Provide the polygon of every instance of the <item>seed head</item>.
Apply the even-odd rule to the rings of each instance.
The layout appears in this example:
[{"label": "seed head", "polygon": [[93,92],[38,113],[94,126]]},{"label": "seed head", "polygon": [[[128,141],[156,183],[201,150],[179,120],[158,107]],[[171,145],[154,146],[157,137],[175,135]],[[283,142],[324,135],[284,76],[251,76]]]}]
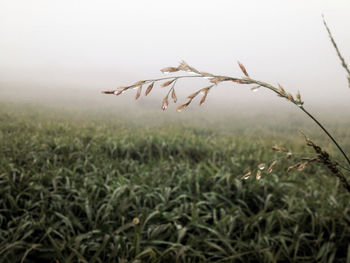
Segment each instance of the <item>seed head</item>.
[{"label": "seed head", "polygon": [[161,107],[163,111],[167,109],[168,105],[168,96],[167,96],[163,99],[162,103],[162,107]]},{"label": "seed head", "polygon": [[285,95],[286,95],[286,92],[282,86],[283,85],[278,84],[279,89],[282,94]]},{"label": "seed head", "polygon": [[142,89],[142,86],[139,86],[139,87],[136,94],[135,100],[136,100],[140,97]]},{"label": "seed head", "polygon": [[111,90],[109,91],[102,91],[103,94],[115,94],[115,90]]},{"label": "seed head", "polygon": [[177,97],[175,91],[175,89],[173,89],[171,95],[172,98],[175,104],[177,101]]},{"label": "seed head", "polygon": [[258,167],[260,170],[264,170],[266,165],[264,164],[266,163],[262,163],[258,165]]},{"label": "seed head", "polygon": [[186,71],[191,71],[191,67],[184,61],[182,60],[180,63],[180,64],[178,68],[179,70]]},{"label": "seed head", "polygon": [[261,172],[259,169],[256,174],[256,179],[259,180],[260,180],[261,176]]},{"label": "seed head", "polygon": [[272,150],[276,151],[280,151],[280,149],[278,145],[274,145],[273,147],[272,145]]},{"label": "seed head", "polygon": [[147,81],[142,80],[137,82],[132,86],[135,87],[136,87],[140,85],[142,85]]},{"label": "seed head", "polygon": [[116,97],[117,96],[123,93],[128,89],[130,88],[128,87],[120,87],[118,91],[116,92],[115,93]]},{"label": "seed head", "polygon": [[299,89],[296,96],[296,97],[300,102],[301,99],[301,95]]},{"label": "seed head", "polygon": [[300,165],[298,165],[297,170],[299,171],[303,171],[305,168],[309,163],[310,162],[305,161],[307,162],[300,163]]},{"label": "seed head", "polygon": [[262,86],[255,86],[251,88],[251,91],[255,91],[261,87]]},{"label": "seed head", "polygon": [[207,92],[205,93],[204,94],[200,101],[200,105],[202,105],[205,101],[207,96]]},{"label": "seed head", "polygon": [[275,144],[276,145],[272,146],[272,150],[279,152],[284,152],[287,150],[285,148],[281,147],[279,147],[279,146]]},{"label": "seed head", "polygon": [[177,112],[180,112],[185,108],[191,103],[192,99],[191,99],[186,103],[181,105],[177,108]]},{"label": "seed head", "polygon": [[288,93],[287,96],[288,100],[293,101],[294,101],[293,95],[290,93]]},{"label": "seed head", "polygon": [[247,180],[251,175],[251,174],[250,170],[249,172],[244,175],[243,175],[241,179]]},{"label": "seed head", "polygon": [[303,163],[299,162],[293,165],[288,167],[287,169],[287,173],[288,173],[292,170],[296,168],[299,168],[302,164]]},{"label": "seed head", "polygon": [[248,72],[247,74],[246,68],[242,65],[244,64],[241,64],[238,60],[238,64],[240,68],[246,77],[249,77]]},{"label": "seed head", "polygon": [[175,80],[176,79],[171,79],[173,80],[170,80],[166,82],[161,85],[162,87],[166,87],[173,83]]},{"label": "seed head", "polygon": [[145,95],[147,96],[153,88],[154,84],[154,82],[152,82],[148,87],[146,90]]},{"label": "seed head", "polygon": [[276,160],[274,161],[273,161],[267,170],[267,172],[268,174],[272,172],[272,169],[276,166],[277,162]]},{"label": "seed head", "polygon": [[161,69],[161,72],[166,73],[170,73],[179,71],[180,69],[176,67],[168,67]]},{"label": "seed head", "polygon": [[200,91],[196,91],[198,92],[195,92],[191,94],[186,98],[188,98],[192,100],[193,99],[198,95]]}]

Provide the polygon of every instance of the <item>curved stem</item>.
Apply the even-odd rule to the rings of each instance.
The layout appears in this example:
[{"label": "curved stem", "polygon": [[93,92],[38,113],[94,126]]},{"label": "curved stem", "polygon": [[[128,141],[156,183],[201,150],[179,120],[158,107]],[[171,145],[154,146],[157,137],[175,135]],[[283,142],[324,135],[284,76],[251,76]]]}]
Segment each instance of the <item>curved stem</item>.
[{"label": "curved stem", "polygon": [[[242,78],[238,78],[223,76],[214,75],[210,75],[213,79],[210,81],[216,85],[220,82],[225,81],[231,81],[236,82],[240,84],[257,84],[270,90],[274,92],[281,97],[284,97],[297,106],[315,122],[327,135],[337,147],[346,160],[350,168],[350,160],[344,151],[340,146],[335,139],[317,119],[312,115],[303,107],[300,98],[300,94],[298,100],[295,100],[289,92],[288,95],[280,85],[278,89],[272,85],[265,82],[260,81],[249,78],[251,77]],[[184,75],[169,77],[165,77],[161,78],[144,80],[143,83],[153,82],[170,79],[174,79],[173,85],[168,92],[168,96],[173,89],[177,80],[181,78],[207,78],[208,76],[203,74],[197,70],[193,76]],[[217,78],[219,79],[215,82],[212,80]],[[191,102],[190,100],[186,106]],[[111,92],[107,94],[112,94]]]},{"label": "curved stem", "polygon": [[324,131],[337,147],[347,161],[350,167],[350,160],[349,158],[340,146],[332,135],[327,131],[323,125],[306,110],[303,106],[299,106],[299,108],[311,118],[320,128]]},{"label": "curved stem", "polygon": [[[350,160],[349,158],[344,151],[340,146],[335,139],[320,122],[301,105],[297,104],[294,100],[289,100],[299,108],[313,120],[327,135],[337,147],[346,160],[350,168]],[[285,97],[281,92],[271,85],[267,83],[255,80],[249,78],[248,80],[259,85],[269,89],[274,92],[283,97]]]}]

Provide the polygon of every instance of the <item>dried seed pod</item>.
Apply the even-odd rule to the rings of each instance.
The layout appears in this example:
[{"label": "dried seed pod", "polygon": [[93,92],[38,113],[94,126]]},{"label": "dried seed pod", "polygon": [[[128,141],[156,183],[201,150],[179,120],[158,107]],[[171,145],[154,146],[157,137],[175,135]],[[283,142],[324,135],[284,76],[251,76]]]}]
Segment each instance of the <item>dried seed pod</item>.
[{"label": "dried seed pod", "polygon": [[286,95],[287,94],[283,87],[278,83],[279,90],[280,90],[283,95]]},{"label": "dried seed pod", "polygon": [[278,145],[274,145],[273,147],[272,145],[272,150],[276,151],[280,151],[280,149]]},{"label": "dried seed pod", "polygon": [[240,68],[246,77],[249,77],[248,72],[247,74],[246,68],[242,65],[244,64],[241,64],[238,60],[238,64]]},{"label": "dried seed pod", "polygon": [[292,153],[291,152],[287,152],[286,155],[287,160],[288,159],[292,157]]},{"label": "dried seed pod", "polygon": [[206,91],[200,101],[200,105],[202,105],[205,101],[207,96],[207,92]]},{"label": "dried seed pod", "polygon": [[142,80],[137,82],[132,86],[135,87],[136,87],[144,84],[146,81]]},{"label": "dried seed pod", "polygon": [[265,163],[262,163],[258,165],[258,167],[260,170],[264,170],[266,165]]},{"label": "dried seed pod", "polygon": [[192,99],[191,99],[186,103],[181,105],[177,108],[177,112],[180,112],[185,108],[191,103]]},{"label": "dried seed pod", "polygon": [[128,87],[120,87],[118,91],[115,91],[115,95],[117,96],[123,93],[128,89],[130,88]]},{"label": "dried seed pod", "polygon": [[167,96],[163,99],[162,103],[162,107],[161,107],[163,111],[167,109],[168,105],[168,96]]},{"label": "dried seed pod", "polygon": [[146,90],[145,95],[147,96],[153,88],[154,84],[154,82],[152,82],[148,87]]},{"label": "dried seed pod", "polygon": [[175,91],[175,89],[173,89],[171,95],[172,98],[175,104],[177,101],[177,97]]},{"label": "dried seed pod", "polygon": [[192,100],[193,99],[201,92],[199,91],[197,91],[193,93],[186,98],[188,98]]},{"label": "dried seed pod", "polygon": [[309,163],[310,162],[304,162],[300,164],[297,168],[298,171],[303,171],[305,168]]},{"label": "dried seed pod", "polygon": [[203,88],[199,91],[204,94],[209,92],[210,88],[214,86],[212,84],[211,86],[204,88]]},{"label": "dried seed pod", "polygon": [[179,71],[180,69],[176,67],[167,67],[160,70],[162,73],[170,73]]},{"label": "dried seed pod", "polygon": [[140,97],[142,89],[142,86],[139,86],[139,87],[136,94],[135,100],[136,100]]},{"label": "dried seed pod", "polygon": [[173,80],[170,80],[162,84],[161,87],[166,87],[173,83],[175,80],[176,79],[171,79]]},{"label": "dried seed pod", "polygon": [[250,170],[249,172],[244,175],[243,175],[241,179],[247,180],[251,175],[251,174]]},{"label": "dried seed pod", "polygon": [[179,70],[186,71],[190,71],[191,69],[191,68],[186,62],[182,60],[180,63],[179,67],[178,68]]},{"label": "dried seed pod", "polygon": [[281,147],[279,147],[279,146],[275,144],[276,145],[272,146],[272,150],[279,152],[284,152],[287,150],[285,148]]},{"label": "dried seed pod", "polygon": [[111,90],[109,91],[102,91],[103,94],[115,94],[115,90]]},{"label": "dried seed pod", "polygon": [[132,224],[137,225],[140,223],[139,217],[138,219],[137,217],[132,220]]},{"label": "dried seed pod", "polygon": [[270,174],[271,173],[273,168],[276,166],[277,162],[276,160],[274,161],[273,161],[267,170],[267,173]]},{"label": "dried seed pod", "polygon": [[210,86],[205,88],[204,88],[200,90],[200,93],[203,93],[203,95],[200,101],[200,105],[201,105],[205,102],[207,95],[209,91],[212,86]]},{"label": "dried seed pod", "polygon": [[260,86],[255,86],[251,88],[251,91],[256,91],[262,86],[258,85]]},{"label": "dried seed pod", "polygon": [[301,99],[301,95],[299,89],[296,96],[296,97],[300,102]]},{"label": "dried seed pod", "polygon": [[288,93],[287,96],[288,100],[293,101],[294,101],[293,95],[290,93]]},{"label": "dried seed pod", "polygon": [[299,162],[293,165],[288,167],[287,169],[287,173],[288,173],[292,170],[299,167],[301,164],[301,162]]},{"label": "dried seed pod", "polygon": [[211,78],[209,80],[210,82],[215,84],[216,85],[220,82],[220,78],[216,77]]},{"label": "dried seed pod", "polygon": [[259,169],[256,174],[256,179],[259,180],[260,180],[261,176],[261,172]]}]

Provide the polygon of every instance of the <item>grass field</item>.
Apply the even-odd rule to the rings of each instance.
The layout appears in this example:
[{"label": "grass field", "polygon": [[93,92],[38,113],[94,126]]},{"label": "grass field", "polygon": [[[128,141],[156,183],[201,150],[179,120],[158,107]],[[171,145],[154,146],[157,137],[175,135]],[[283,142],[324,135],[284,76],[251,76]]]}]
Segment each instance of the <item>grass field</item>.
[{"label": "grass field", "polygon": [[[317,165],[311,165],[302,172],[285,173],[287,167],[294,161],[281,159],[281,155],[270,150],[275,143],[307,156],[313,153],[296,132],[298,126],[304,122],[291,118],[279,125],[272,123],[261,126],[263,122],[250,119],[243,124],[242,119],[217,121],[220,125],[211,123],[201,126],[201,121],[165,120],[150,124],[144,116],[130,120],[117,113],[104,114],[74,113],[56,110],[43,110],[28,107],[0,106],[0,262],[249,262],[350,262],[350,216],[349,195],[335,179],[329,176],[326,169]],[[241,176],[261,162],[269,163],[278,158],[279,163],[270,175],[264,174],[258,182],[254,177],[242,181]],[[331,124],[330,129],[342,138],[346,150],[350,152],[349,123]],[[334,153],[328,142],[317,129],[310,128],[314,139]]]}]

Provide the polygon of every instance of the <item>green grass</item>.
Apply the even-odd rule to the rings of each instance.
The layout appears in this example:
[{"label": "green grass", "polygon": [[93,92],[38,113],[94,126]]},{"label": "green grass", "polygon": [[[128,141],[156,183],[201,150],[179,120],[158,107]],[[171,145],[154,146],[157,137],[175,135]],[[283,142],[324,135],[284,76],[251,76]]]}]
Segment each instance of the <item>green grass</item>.
[{"label": "green grass", "polygon": [[[323,167],[315,165],[308,167],[305,172],[286,174],[285,169],[293,161],[282,160],[272,174],[264,175],[259,182],[252,178],[245,181],[240,179],[245,172],[261,162],[269,162],[282,156],[270,150],[272,144],[287,142],[286,146],[297,152],[312,152],[305,147],[302,138],[297,139],[287,127],[281,136],[271,135],[269,129],[247,131],[239,127],[231,133],[224,129],[203,127],[186,122],[154,126],[123,119],[83,115],[77,118],[70,114],[50,111],[44,114],[30,110],[16,111],[2,107],[0,118],[0,262],[208,262],[350,262],[350,218],[349,195],[335,179],[329,176]],[[337,127],[339,135],[347,132]],[[139,219],[139,224],[133,224],[134,217]],[[349,140],[344,143],[349,150]]]}]

